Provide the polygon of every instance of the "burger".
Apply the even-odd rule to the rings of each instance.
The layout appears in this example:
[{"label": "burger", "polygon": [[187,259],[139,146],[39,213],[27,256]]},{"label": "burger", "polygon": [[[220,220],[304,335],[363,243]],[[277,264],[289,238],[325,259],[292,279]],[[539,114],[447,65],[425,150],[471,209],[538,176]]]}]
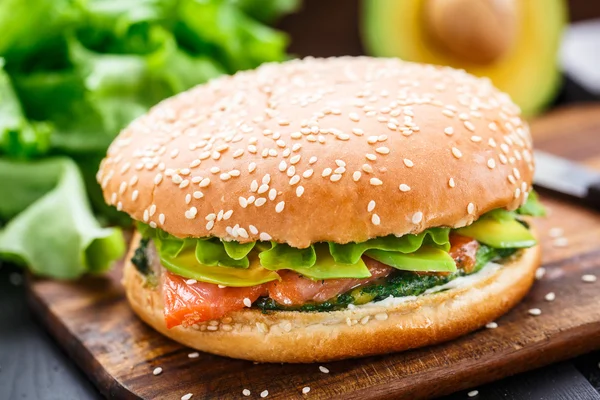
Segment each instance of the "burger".
[{"label": "burger", "polygon": [[345,57],[297,60],[271,65],[214,80],[164,101],[124,129],[110,147],[97,176],[107,202],[136,219],[137,227],[124,268],[124,283],[129,303],[140,318],[159,332],[189,347],[218,355],[263,362],[315,362],[394,352],[443,342],[471,332],[501,316],[522,299],[533,283],[540,256],[530,218],[541,210],[531,186],[534,166],[530,133],[515,104],[485,78],[477,78],[459,70],[387,59]]}]

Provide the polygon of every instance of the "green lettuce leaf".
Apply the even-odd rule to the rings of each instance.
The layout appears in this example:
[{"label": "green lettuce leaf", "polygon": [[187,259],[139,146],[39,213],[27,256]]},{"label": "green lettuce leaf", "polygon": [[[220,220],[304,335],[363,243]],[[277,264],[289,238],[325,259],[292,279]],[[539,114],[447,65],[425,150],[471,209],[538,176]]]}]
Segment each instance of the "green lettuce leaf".
[{"label": "green lettuce leaf", "polygon": [[251,242],[242,244],[238,242],[232,241],[224,241],[223,244],[225,250],[228,256],[235,260],[240,260],[246,257],[250,251],[254,248],[256,242]]},{"label": "green lettuce leaf", "polygon": [[450,228],[431,228],[417,235],[410,234],[399,237],[391,235],[383,237],[371,239],[361,243],[353,243],[343,244],[329,243],[330,253],[337,262],[354,264],[359,260],[365,251],[373,249],[406,253],[410,253],[414,252],[424,244],[432,244],[440,247],[448,251],[450,247],[449,236]]},{"label": "green lettuce leaf", "polygon": [[224,243],[217,239],[205,239],[207,240],[197,239],[196,244],[195,252],[198,263],[209,266],[219,266],[239,268],[249,268],[249,260],[247,256],[242,257],[239,259],[235,259],[230,256],[226,250]]},{"label": "green lettuce leaf", "polygon": [[329,252],[328,246],[324,243],[314,245],[316,253],[316,261],[313,266],[307,267],[300,265],[289,266],[284,269],[289,269],[311,279],[316,280],[344,278],[357,278],[359,279],[371,277],[371,273],[362,259],[359,259],[356,264],[339,263],[333,258]]},{"label": "green lettuce leaf", "polygon": [[529,193],[526,203],[516,210],[517,213],[521,215],[526,215],[530,216],[541,217],[546,215],[546,211],[544,207],[539,200],[538,196],[536,192],[532,190]]},{"label": "green lettuce leaf", "polygon": [[303,249],[294,248],[286,244],[280,244],[272,241],[270,250],[263,251],[259,254],[260,262],[262,266],[270,270],[305,268],[309,268],[315,265],[317,258],[314,246]]},{"label": "green lettuce leaf", "polygon": [[125,248],[125,243],[120,230],[113,228],[101,228],[94,218],[85,196],[85,189],[77,167],[71,160],[64,158],[55,158],[33,163],[13,162],[0,159],[0,187],[8,189],[0,204],[0,219],[8,222],[0,231],[0,256],[29,267],[34,273],[55,278],[76,278],[85,273],[98,273],[106,271],[112,263],[123,255]]}]

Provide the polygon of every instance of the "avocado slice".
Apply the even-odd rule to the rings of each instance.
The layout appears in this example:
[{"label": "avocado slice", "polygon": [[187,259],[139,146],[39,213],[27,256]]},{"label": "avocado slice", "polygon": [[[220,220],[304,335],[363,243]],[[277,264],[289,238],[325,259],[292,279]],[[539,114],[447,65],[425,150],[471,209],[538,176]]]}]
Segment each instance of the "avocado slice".
[{"label": "avocado slice", "polygon": [[515,248],[525,248],[535,246],[536,240],[529,230],[515,219],[498,218],[490,217],[482,217],[471,225],[455,230],[458,234],[476,239],[476,240],[489,246],[500,249]]},{"label": "avocado slice", "polygon": [[294,267],[290,269],[295,271],[306,277],[316,280],[326,279],[347,278],[367,278],[372,276],[361,257],[355,264],[346,264],[337,262],[330,254],[327,244],[314,245],[316,253],[316,263],[311,267]]},{"label": "avocado slice", "polygon": [[[560,76],[557,64],[557,55],[562,31],[567,21],[567,8],[564,0],[509,0],[501,3],[488,0],[364,0],[363,5],[362,37],[367,51],[374,56],[398,57],[404,60],[443,65],[464,69],[475,75],[489,77],[500,90],[507,92],[521,108],[524,115],[535,115],[552,98],[559,86]],[[509,5],[508,11],[504,8],[491,15],[489,11],[499,4]],[[491,19],[485,21],[484,15]]]},{"label": "avocado slice", "polygon": [[280,279],[279,275],[275,272],[269,271],[261,266],[257,256],[249,256],[250,261],[248,268],[241,268],[203,265],[198,262],[195,254],[195,250],[193,248],[182,251],[177,257],[164,256],[161,254],[160,259],[163,266],[170,271],[181,276],[203,282],[222,285],[230,287],[248,287],[257,285],[271,281]]},{"label": "avocado slice", "polygon": [[368,250],[365,255],[382,263],[400,270],[411,271],[436,272],[454,272],[457,270],[456,265],[449,253],[441,249],[430,246],[422,246],[420,249],[412,253],[405,253],[380,250]]}]

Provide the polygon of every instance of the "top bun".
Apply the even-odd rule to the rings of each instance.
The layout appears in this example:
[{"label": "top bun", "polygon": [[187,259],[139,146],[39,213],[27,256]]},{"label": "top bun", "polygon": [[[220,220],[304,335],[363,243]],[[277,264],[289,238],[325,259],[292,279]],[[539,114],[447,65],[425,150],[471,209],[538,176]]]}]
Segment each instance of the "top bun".
[{"label": "top bun", "polygon": [[435,226],[459,227],[469,224],[483,213],[496,208],[515,209],[527,199],[534,169],[529,130],[516,105],[486,79],[478,78],[459,70],[405,62],[395,59],[345,57],[325,59],[307,59],[264,65],[256,70],[214,80],[164,101],[125,128],[111,145],[97,173],[106,201],[135,218],[179,237],[214,237],[239,241],[272,240],[300,248],[325,240],[338,243],[359,242],[382,235],[416,233]]}]

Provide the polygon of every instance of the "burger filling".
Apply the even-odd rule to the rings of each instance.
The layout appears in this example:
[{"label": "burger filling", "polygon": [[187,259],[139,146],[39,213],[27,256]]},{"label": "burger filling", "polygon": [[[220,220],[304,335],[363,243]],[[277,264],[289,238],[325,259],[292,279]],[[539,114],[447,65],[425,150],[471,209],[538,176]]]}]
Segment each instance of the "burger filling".
[{"label": "burger filling", "polygon": [[469,226],[453,229],[443,227],[431,228],[416,235],[410,234],[399,237],[393,235],[371,239],[361,243],[317,243],[305,249],[299,249],[275,242],[258,242],[242,243],[211,238],[177,238],[163,231],[140,224],[139,229],[143,237],[131,260],[139,272],[145,276],[149,285],[159,285],[163,293],[165,318],[168,328],[180,325],[189,326],[206,321],[222,318],[233,311],[251,307],[267,312],[278,310],[303,311],[332,311],[393,297],[416,296],[433,287],[442,285],[458,277],[475,273],[491,261],[502,262],[522,249],[537,244],[522,215],[542,215],[543,210],[533,192],[525,205],[513,212],[500,209],[489,212]]}]

